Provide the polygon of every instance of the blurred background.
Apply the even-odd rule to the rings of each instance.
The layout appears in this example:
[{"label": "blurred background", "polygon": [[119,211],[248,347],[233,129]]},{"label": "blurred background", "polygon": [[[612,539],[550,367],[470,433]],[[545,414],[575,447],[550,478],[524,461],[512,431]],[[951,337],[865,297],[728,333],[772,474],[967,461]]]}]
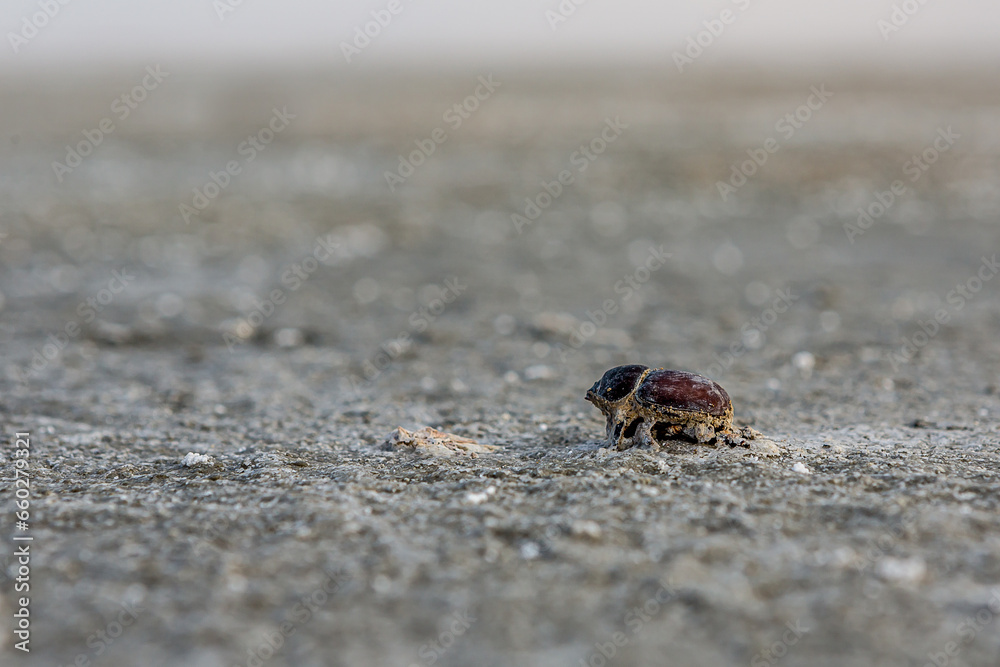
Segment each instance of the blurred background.
[{"label": "blurred background", "polygon": [[[508,2],[187,0],[175,2],[7,0],[0,19],[0,424],[35,433],[36,660],[116,665],[599,664],[613,648],[622,664],[921,664],[940,652],[969,614],[984,610],[1000,573],[995,534],[1000,303],[993,278],[1000,217],[1000,5],[982,0],[709,1],[512,0]],[[689,452],[608,454],[599,448],[605,423],[581,396],[606,369],[625,362],[706,373],[728,388],[740,424],[752,424],[788,450],[774,463]],[[485,462],[409,460],[380,447],[393,427],[434,426],[505,448]],[[997,664],[996,628],[985,622],[960,649],[967,664]],[[116,645],[93,638],[127,602],[149,609]],[[675,581],[674,603],[635,626],[628,611],[654,598],[665,576]],[[333,572],[340,587],[304,620],[292,610]],[[260,642],[289,618],[296,633],[267,655]],[[0,608],[12,610],[12,564],[7,557]],[[798,621],[811,629],[801,643],[780,638]],[[888,534],[887,561],[869,549]]]},{"label": "blurred background", "polygon": [[[985,0],[957,0],[924,15],[930,1],[886,2],[797,3],[790,0],[687,3],[629,0],[613,5],[584,1],[566,3],[525,0],[475,7],[453,0],[438,0],[415,5],[401,0],[391,22],[394,28],[378,35],[378,45],[358,60],[358,64],[494,67],[515,64],[537,68],[559,64],[646,64],[654,67],[669,60],[672,52],[726,8],[740,16],[739,27],[713,47],[710,61],[770,66],[783,71],[820,65],[858,67],[868,71],[899,67],[990,64],[1000,51],[993,38],[1000,9]],[[64,68],[83,65],[145,65],[150,57],[202,64],[253,65],[266,68],[293,66],[343,68],[340,44],[389,3],[331,3],[297,0],[281,6],[237,0],[206,1],[190,0],[164,4],[105,1],[90,3],[88,12],[71,8],[72,2],[60,3],[58,12],[35,0],[11,0],[5,12],[5,30],[22,33],[24,19],[40,11],[59,15],[48,20],[31,21],[40,26],[38,38],[22,35],[32,46],[21,44],[3,54],[5,68],[12,71],[37,66]],[[898,31],[881,27],[879,21],[891,22]],[[900,10],[902,19],[892,20],[893,8]]]}]

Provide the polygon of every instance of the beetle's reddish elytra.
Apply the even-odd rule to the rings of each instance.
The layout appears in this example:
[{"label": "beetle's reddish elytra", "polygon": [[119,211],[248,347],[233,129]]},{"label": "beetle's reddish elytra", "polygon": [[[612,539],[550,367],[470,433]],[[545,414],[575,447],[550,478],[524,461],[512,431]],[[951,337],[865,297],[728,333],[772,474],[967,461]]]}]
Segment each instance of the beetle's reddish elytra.
[{"label": "beetle's reddish elytra", "polygon": [[728,393],[717,383],[707,377],[683,371],[651,368],[633,363],[609,369],[587,392],[586,399],[600,409],[607,419],[607,444],[620,450],[637,445],[648,445],[657,449],[668,440],[686,438],[698,443],[723,442],[731,446],[748,446],[745,439],[753,439],[759,434],[751,428],[734,429],[732,404]]}]

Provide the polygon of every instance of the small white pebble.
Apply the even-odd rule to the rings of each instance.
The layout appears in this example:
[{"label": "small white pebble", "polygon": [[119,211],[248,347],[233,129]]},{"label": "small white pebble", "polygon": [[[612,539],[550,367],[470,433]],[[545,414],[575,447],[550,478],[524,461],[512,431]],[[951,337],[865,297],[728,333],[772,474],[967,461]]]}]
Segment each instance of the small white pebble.
[{"label": "small white pebble", "polygon": [[246,578],[238,574],[229,574],[224,580],[227,589],[232,593],[239,594],[246,591],[248,583]]},{"label": "small white pebble", "polygon": [[355,298],[360,303],[364,305],[374,302],[379,297],[380,291],[380,285],[374,278],[366,277],[357,281],[354,285],[352,290]]},{"label": "small white pebble", "polygon": [[792,356],[792,364],[805,376],[810,375],[815,366],[815,356],[811,353],[807,351],[801,351]]},{"label": "small white pebble", "polygon": [[520,382],[520,378],[516,371],[510,370],[505,373],[503,377],[504,381],[509,384],[515,384]]},{"label": "small white pebble", "polygon": [[290,348],[299,347],[303,345],[305,338],[303,332],[297,328],[286,327],[280,329],[274,333],[274,340],[277,345],[282,348]]},{"label": "small white pebble", "polygon": [[190,467],[200,465],[209,465],[214,463],[214,459],[208,455],[190,452],[181,460],[181,464],[186,467]]},{"label": "small white pebble", "polygon": [[590,520],[581,520],[574,522],[571,526],[571,533],[575,536],[585,537],[596,540],[601,538],[602,532],[602,528],[597,522]]},{"label": "small white pebble", "polygon": [[830,565],[839,568],[844,568],[852,566],[858,562],[859,556],[855,550],[846,546],[842,546],[833,550],[829,555],[828,561]]},{"label": "small white pebble", "polygon": [[927,568],[924,560],[918,557],[906,558],[885,557],[876,564],[875,572],[881,578],[887,581],[898,583],[915,583],[920,581],[925,577]]},{"label": "small white pebble", "polygon": [[543,342],[537,342],[532,345],[532,350],[536,357],[540,358],[544,358],[550,353],[551,349],[550,344]]},{"label": "small white pebble", "polygon": [[155,307],[159,315],[165,318],[172,318],[182,313],[185,307],[185,301],[179,296],[173,293],[165,293],[158,297],[155,303]]},{"label": "small white pebble", "polygon": [[501,314],[494,319],[493,326],[497,334],[504,336],[511,335],[516,330],[517,322],[515,318],[508,314]]},{"label": "small white pebble", "polygon": [[487,500],[489,496],[486,492],[470,492],[465,495],[465,500],[468,504],[477,505]]},{"label": "small white pebble", "polygon": [[466,494],[465,499],[467,503],[476,505],[480,504],[486,500],[491,496],[495,495],[497,490],[494,485],[491,485],[481,492],[470,492]]},{"label": "small white pebble", "polygon": [[531,541],[529,541],[522,544],[520,548],[520,556],[526,560],[532,560],[537,558],[540,556],[541,552],[539,545]]},{"label": "small white pebble", "polygon": [[806,465],[801,462],[796,462],[792,467],[792,471],[803,474],[810,475],[813,473]]},{"label": "small white pebble", "polygon": [[744,265],[743,255],[740,249],[734,244],[730,242],[725,242],[713,251],[712,260],[713,264],[718,271],[728,276],[733,276],[737,274]]},{"label": "small white pebble", "polygon": [[543,364],[536,364],[525,369],[524,376],[528,381],[551,379],[556,375],[550,366]]},{"label": "small white pebble", "polygon": [[375,592],[380,595],[384,595],[390,591],[392,587],[392,582],[385,574],[379,574],[372,580],[372,587]]}]

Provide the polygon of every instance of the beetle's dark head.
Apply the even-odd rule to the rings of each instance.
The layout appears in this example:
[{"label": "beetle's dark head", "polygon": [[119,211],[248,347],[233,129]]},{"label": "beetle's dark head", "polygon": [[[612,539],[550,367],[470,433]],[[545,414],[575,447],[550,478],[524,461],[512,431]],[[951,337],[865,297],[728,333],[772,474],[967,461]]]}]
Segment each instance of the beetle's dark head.
[{"label": "beetle's dark head", "polygon": [[596,382],[587,393],[586,399],[597,405],[598,400],[608,403],[612,403],[620,400],[627,396],[635,389],[643,375],[649,368],[643,365],[633,364],[615,367],[607,371],[600,380]]}]

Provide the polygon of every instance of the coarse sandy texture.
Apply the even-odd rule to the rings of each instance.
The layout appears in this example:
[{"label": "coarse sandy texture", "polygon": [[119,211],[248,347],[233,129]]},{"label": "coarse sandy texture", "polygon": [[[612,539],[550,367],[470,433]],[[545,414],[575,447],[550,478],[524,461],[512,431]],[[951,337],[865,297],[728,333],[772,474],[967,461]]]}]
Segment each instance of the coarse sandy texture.
[{"label": "coarse sandy texture", "polygon": [[[32,654],[17,664],[180,665],[304,665],[601,665],[604,651],[619,665],[920,665],[950,649],[968,666],[1000,663],[1000,571],[999,280],[969,283],[969,298],[948,292],[990,270],[1000,233],[1000,94],[990,78],[866,81],[827,77],[831,98],[789,137],[775,125],[805,101],[818,80],[784,81],[609,73],[541,79],[496,73],[500,88],[456,129],[441,114],[474,91],[477,77],[341,76],[195,78],[178,68],[60,184],[50,166],[103,117],[132,79],[43,90],[10,80],[0,92],[0,263],[0,419],[8,458],[14,430],[32,432]],[[601,450],[605,420],[582,396],[607,368],[624,362],[690,370],[719,380],[733,399],[736,426],[752,425],[781,446],[773,453],[680,444],[660,452]],[[381,448],[397,426],[436,428],[502,448],[478,457],[425,457]],[[13,466],[3,469],[3,618],[13,613]],[[771,135],[781,148],[724,202],[715,185]],[[449,137],[392,193],[383,175],[438,127]],[[897,179],[909,188],[852,244],[843,228]],[[187,225],[178,210],[232,160],[241,172]],[[238,146],[268,123],[276,106],[296,116],[251,163]],[[519,235],[509,217],[556,183],[562,169],[574,179]],[[914,182],[903,165],[949,128],[960,137]],[[618,118],[615,140],[582,171],[572,155]],[[636,269],[660,247],[671,258],[657,270]],[[131,604],[136,620],[117,635],[121,604]],[[80,324],[61,351],[46,337]],[[13,663],[8,632],[0,662]],[[904,336],[921,348],[903,357]]]}]

